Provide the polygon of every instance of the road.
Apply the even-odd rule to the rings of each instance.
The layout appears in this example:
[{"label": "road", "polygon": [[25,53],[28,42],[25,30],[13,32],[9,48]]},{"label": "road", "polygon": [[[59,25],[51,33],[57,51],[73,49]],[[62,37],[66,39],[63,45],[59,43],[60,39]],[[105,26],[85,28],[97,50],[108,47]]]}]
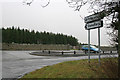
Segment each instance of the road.
[{"label": "road", "polygon": [[[50,56],[39,56],[31,55],[28,53],[35,52],[37,51],[2,51],[2,78],[16,78],[20,77],[25,74],[29,72],[33,71],[37,69],[39,69],[45,66],[50,65],[56,64],[61,62],[74,60],[87,59],[88,57],[89,56],[84,56],[70,57]],[[101,55],[102,59],[104,57],[112,57],[109,55]],[[91,58],[98,58],[98,56],[94,55],[95,56],[91,56]],[[114,57],[116,57],[119,55],[114,55]]]}]

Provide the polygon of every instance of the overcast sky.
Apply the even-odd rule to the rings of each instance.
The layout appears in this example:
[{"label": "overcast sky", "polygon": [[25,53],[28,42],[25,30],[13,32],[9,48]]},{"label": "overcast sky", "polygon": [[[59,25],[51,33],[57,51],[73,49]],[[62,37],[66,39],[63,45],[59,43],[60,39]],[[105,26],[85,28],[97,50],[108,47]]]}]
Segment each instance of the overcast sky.
[{"label": "overcast sky", "polygon": [[[11,0],[11,3],[10,0],[4,0],[2,3],[1,9],[0,10],[3,10],[0,13],[0,17],[2,17],[2,21],[1,19],[0,20],[2,23],[0,26],[4,27],[17,26],[15,27],[19,26],[22,30],[23,28],[25,29],[39,31],[39,32],[44,31],[56,33],[61,33],[69,35],[71,35],[77,38],[79,42],[84,43],[88,43],[87,38],[88,38],[87,33],[88,35],[87,29],[86,31],[84,27],[85,25],[84,21],[80,16],[84,17],[89,15],[88,13],[87,6],[83,7],[80,12],[75,12],[73,8],[70,8],[66,1],[67,0],[51,0],[50,4],[47,7],[43,8],[40,6],[45,4],[42,3],[37,0],[36,0],[30,5],[32,6],[23,5],[22,0]],[[101,45],[109,45],[109,38],[107,34],[106,36],[106,30],[103,26],[101,29]],[[95,30],[91,30],[91,42],[92,44],[96,44],[98,43],[97,38],[97,29],[93,29]],[[43,0],[38,0],[41,1],[45,1]]]}]

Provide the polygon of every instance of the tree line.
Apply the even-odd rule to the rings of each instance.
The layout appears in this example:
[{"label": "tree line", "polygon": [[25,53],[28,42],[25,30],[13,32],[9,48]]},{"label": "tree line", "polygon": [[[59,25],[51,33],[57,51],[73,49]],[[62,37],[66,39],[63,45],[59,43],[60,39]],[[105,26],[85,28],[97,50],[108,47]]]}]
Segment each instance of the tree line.
[{"label": "tree line", "polygon": [[30,31],[26,29],[21,29],[18,27],[19,28],[14,28],[14,26],[12,27],[4,29],[6,28],[2,28],[2,42],[5,43],[14,43],[25,44],[23,43],[28,44],[64,44],[64,45],[68,44],[74,46],[76,46],[78,43],[78,41],[75,37],[71,36],[64,35],[61,33],[53,34],[55,33],[49,32],[45,32],[47,31],[41,32],[36,31],[38,32],[33,31],[35,30]]}]

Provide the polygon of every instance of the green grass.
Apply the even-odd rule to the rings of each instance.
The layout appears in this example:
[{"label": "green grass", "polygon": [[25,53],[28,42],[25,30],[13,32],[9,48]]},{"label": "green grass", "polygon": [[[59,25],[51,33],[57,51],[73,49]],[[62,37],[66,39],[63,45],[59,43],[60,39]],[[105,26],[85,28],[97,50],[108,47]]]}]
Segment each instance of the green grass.
[{"label": "green grass", "polygon": [[22,77],[23,79],[26,78],[116,78],[117,76],[117,70],[118,72],[117,68],[118,64],[117,66],[117,58],[104,58],[106,59],[102,59],[101,62],[101,66],[99,66],[98,61],[98,59],[92,59],[90,63],[89,64],[87,59],[85,60],[69,61],[57,64],[51,66],[47,66],[37,70],[29,73]]}]

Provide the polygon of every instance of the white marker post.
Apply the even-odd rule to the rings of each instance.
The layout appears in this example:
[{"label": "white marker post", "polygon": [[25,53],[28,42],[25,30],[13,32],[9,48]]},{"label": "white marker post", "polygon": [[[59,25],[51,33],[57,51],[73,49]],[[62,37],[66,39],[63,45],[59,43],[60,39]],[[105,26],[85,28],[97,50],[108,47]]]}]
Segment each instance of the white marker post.
[{"label": "white marker post", "polygon": [[88,61],[90,64],[90,30],[88,30]]}]

